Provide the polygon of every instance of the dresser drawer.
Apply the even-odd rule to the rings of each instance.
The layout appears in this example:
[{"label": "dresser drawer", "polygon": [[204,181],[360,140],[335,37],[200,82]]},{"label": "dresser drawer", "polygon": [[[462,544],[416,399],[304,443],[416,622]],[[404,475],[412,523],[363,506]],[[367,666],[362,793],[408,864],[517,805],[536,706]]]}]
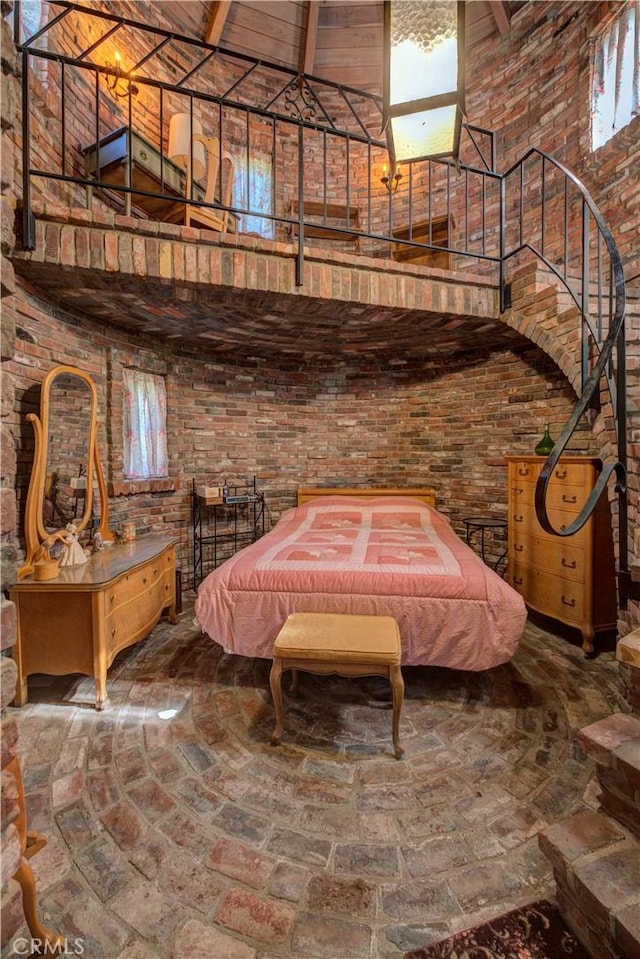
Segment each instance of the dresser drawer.
[{"label": "dresser drawer", "polygon": [[[564,464],[560,461],[553,471],[549,484],[549,488],[565,484],[569,486],[576,486],[581,489],[589,489],[593,486],[595,479],[595,469],[591,464],[575,463],[568,463]],[[512,473],[513,480],[531,483],[535,485],[545,460],[541,457],[539,461],[524,461],[513,464]]]},{"label": "dresser drawer", "polygon": [[[538,537],[546,543],[554,543],[558,538],[552,534],[548,534],[543,530],[538,521],[534,509],[523,501],[512,502],[512,526],[515,536],[524,533]],[[576,514],[556,507],[548,507],[547,514],[554,528],[558,530],[563,530],[573,522]],[[588,533],[591,520],[570,537],[572,544],[581,546],[585,542],[585,537]]]},{"label": "dresser drawer", "polygon": [[106,640],[111,659],[120,649],[148,633],[157,622],[163,609],[174,602],[175,583],[172,572],[166,572],[159,578],[139,591],[126,602],[119,605],[106,617],[105,626]]},{"label": "dresser drawer", "polygon": [[[561,509],[577,515],[586,501],[588,493],[583,486],[566,483],[560,483],[551,481],[547,489],[545,499],[548,512],[552,509]],[[535,510],[535,495],[536,483],[523,481],[513,485],[511,491],[514,507],[517,508],[520,504],[529,508]]]},{"label": "dresser drawer", "polygon": [[549,535],[533,536],[526,533],[517,531],[513,537],[512,550],[514,558],[517,563],[526,563],[563,578],[579,582],[585,582],[586,566],[585,552],[574,536],[567,540]]},{"label": "dresser drawer", "polygon": [[108,615],[120,607],[127,604],[144,592],[154,587],[167,572],[173,573],[174,565],[174,550],[170,549],[143,566],[135,569],[116,580],[105,592],[104,596],[105,608],[105,615]]},{"label": "dresser drawer", "polygon": [[570,580],[530,566],[516,559],[513,563],[509,576],[510,583],[523,597],[528,605],[550,616],[557,618],[566,623],[580,627],[585,617],[585,591],[583,583]]}]

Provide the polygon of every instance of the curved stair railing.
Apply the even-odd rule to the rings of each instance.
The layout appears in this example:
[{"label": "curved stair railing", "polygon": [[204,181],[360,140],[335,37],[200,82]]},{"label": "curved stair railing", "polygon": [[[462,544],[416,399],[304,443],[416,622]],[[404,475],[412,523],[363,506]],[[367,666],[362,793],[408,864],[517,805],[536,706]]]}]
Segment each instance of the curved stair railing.
[{"label": "curved stair railing", "polygon": [[[628,560],[627,525],[626,364],[624,328],[626,295],[622,262],[613,237],[594,201],[580,180],[558,161],[543,151],[533,147],[502,176],[502,216],[501,289],[505,289],[504,264],[523,250],[529,250],[556,276],[579,310],[582,324],[581,391],[572,413],[541,470],[535,489],[535,508],[538,521],[547,534],[570,537],[586,524],[613,476],[618,497],[619,559],[619,595],[621,608],[626,608],[632,589]],[[599,407],[601,383],[607,383],[613,414],[617,448],[615,459],[604,464],[595,484],[577,517],[565,527],[558,529],[552,523],[547,508],[547,493],[553,473],[583,416]],[[506,250],[508,207],[507,186],[511,177],[517,177],[519,189],[519,237],[510,249]],[[531,160],[539,167],[540,213],[537,223],[535,207],[525,209],[527,167],[531,171]],[[555,242],[550,242],[547,203],[562,205],[561,231],[556,230]],[[571,251],[572,223],[580,222],[580,245],[576,254]],[[550,186],[549,170],[558,172],[559,178]],[[532,229],[539,242],[532,240]],[[603,245],[608,256],[603,256]]]}]

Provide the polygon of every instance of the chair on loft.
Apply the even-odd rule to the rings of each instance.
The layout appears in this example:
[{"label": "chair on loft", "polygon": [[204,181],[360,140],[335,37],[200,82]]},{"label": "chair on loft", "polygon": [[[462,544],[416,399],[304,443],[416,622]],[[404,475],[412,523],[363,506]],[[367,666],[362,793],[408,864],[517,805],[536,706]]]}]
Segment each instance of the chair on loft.
[{"label": "chair on loft", "polygon": [[172,115],[170,122],[168,152],[169,159],[185,168],[187,175],[185,195],[190,198],[197,194],[193,186],[206,175],[206,183],[203,200],[209,206],[199,206],[188,203],[183,205],[180,218],[184,225],[204,228],[220,232],[228,232],[230,212],[216,206],[217,201],[215,193],[221,164],[220,205],[225,208],[231,206],[234,169],[233,158],[227,153],[221,153],[220,142],[217,137],[203,136],[200,121],[184,112]]}]

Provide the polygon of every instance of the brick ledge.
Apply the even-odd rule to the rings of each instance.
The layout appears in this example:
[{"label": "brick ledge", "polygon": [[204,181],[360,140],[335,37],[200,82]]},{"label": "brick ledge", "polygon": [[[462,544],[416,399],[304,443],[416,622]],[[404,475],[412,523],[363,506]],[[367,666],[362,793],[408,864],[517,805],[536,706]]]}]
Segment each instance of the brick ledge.
[{"label": "brick ledge", "polygon": [[164,478],[160,479],[138,480],[111,482],[107,484],[109,497],[114,497],[153,493],[177,492],[181,487],[181,481],[178,479]]}]

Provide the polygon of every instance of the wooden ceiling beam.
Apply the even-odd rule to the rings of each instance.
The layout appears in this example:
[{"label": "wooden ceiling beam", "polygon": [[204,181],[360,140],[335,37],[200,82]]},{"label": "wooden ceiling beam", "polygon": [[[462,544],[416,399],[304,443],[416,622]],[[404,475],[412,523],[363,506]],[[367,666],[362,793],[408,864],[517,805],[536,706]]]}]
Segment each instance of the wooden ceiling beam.
[{"label": "wooden ceiling beam", "polygon": [[219,43],[230,8],[231,4],[231,0],[215,0],[212,4],[210,16],[205,35],[205,41],[210,44],[215,45]]},{"label": "wooden ceiling beam", "polygon": [[507,36],[510,32],[510,19],[507,4],[504,0],[491,0],[488,5],[491,11],[499,32],[501,36]]},{"label": "wooden ceiling beam", "polygon": [[300,67],[301,72],[309,74],[313,73],[317,41],[319,4],[313,0],[308,0],[304,48],[302,52]]}]

